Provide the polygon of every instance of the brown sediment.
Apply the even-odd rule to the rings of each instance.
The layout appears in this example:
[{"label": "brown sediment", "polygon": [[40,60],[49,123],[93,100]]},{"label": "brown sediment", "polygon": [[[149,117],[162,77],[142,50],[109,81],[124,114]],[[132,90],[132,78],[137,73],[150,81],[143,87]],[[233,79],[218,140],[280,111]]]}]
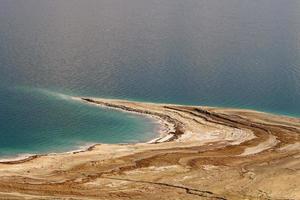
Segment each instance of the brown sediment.
[{"label": "brown sediment", "polygon": [[15,160],[0,161],[1,164],[18,164],[26,162],[42,156],[43,155],[31,155],[29,156],[28,156],[24,158],[22,158]]},{"label": "brown sediment", "polygon": [[26,160],[0,163],[0,199],[99,199],[214,199],[218,200],[231,199],[300,199],[300,119],[274,115],[248,110],[233,109],[138,102],[108,99],[90,98],[73,98],[87,103],[143,114],[159,119],[163,126],[167,127],[160,137],[149,143],[127,144],[101,144],[92,146],[85,151],[80,151],[73,153],[52,154],[33,157]]}]

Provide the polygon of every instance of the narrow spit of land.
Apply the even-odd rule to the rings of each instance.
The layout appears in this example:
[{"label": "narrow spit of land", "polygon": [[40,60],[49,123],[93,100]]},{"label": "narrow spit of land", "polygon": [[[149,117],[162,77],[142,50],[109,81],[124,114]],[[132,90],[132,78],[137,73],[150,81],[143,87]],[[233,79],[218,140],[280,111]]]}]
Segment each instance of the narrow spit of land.
[{"label": "narrow spit of land", "polygon": [[38,156],[31,157],[24,160],[1,162],[0,167],[0,199],[72,199],[199,199],[238,199],[300,199],[300,119],[274,115],[250,110],[233,109],[138,102],[112,99],[88,98],[73,97],[74,99],[90,104],[142,114],[156,118],[161,123],[162,127],[158,137],[146,143],[130,144],[99,144],[89,148],[86,151]]}]

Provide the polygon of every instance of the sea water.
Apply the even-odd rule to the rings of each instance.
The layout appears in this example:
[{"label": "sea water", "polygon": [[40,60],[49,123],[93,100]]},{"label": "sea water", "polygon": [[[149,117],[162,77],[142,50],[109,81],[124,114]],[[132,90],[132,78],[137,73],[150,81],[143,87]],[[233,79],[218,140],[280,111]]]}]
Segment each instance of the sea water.
[{"label": "sea water", "polygon": [[100,0],[42,0],[29,0],[25,1],[11,0],[0,0],[0,157],[11,156],[24,153],[42,153],[67,151],[86,144],[101,142],[106,143],[115,143],[145,141],[155,136],[155,123],[147,118],[92,106],[73,101],[68,97],[73,96],[89,96],[115,98],[157,102],[248,108],[300,117],[300,2],[296,0],[285,1],[277,0],[248,1],[232,0],[223,1],[215,0]]}]

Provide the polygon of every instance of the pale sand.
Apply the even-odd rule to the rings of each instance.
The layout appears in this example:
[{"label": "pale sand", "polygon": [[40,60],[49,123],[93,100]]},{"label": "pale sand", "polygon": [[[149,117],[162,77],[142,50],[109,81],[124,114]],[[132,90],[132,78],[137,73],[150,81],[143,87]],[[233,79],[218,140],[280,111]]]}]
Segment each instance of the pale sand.
[{"label": "pale sand", "polygon": [[283,116],[279,116],[248,110],[176,105],[126,101],[113,99],[83,98],[73,98],[91,104],[147,115],[157,119],[162,126],[159,137],[147,143],[129,144],[99,144],[79,152],[72,152],[31,157],[24,160],[0,163],[0,198],[5,199],[66,199],[70,198],[75,199],[220,199],[300,199],[300,119]]}]

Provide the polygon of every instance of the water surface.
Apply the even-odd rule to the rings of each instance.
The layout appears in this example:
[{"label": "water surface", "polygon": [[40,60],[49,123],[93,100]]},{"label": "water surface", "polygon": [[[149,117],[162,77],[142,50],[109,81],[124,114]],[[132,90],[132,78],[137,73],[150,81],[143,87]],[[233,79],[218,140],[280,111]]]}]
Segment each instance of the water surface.
[{"label": "water surface", "polygon": [[153,125],[146,120],[107,110],[99,109],[58,98],[41,91],[57,93],[68,95],[109,97],[158,102],[249,108],[281,114],[300,116],[300,2],[296,0],[264,0],[260,1],[248,0],[229,0],[225,1],[213,0],[100,0],[29,0],[25,1],[13,0],[1,0],[0,8],[0,156],[13,152],[25,152],[51,151],[87,142],[127,142],[133,140],[143,140],[154,136]]}]

